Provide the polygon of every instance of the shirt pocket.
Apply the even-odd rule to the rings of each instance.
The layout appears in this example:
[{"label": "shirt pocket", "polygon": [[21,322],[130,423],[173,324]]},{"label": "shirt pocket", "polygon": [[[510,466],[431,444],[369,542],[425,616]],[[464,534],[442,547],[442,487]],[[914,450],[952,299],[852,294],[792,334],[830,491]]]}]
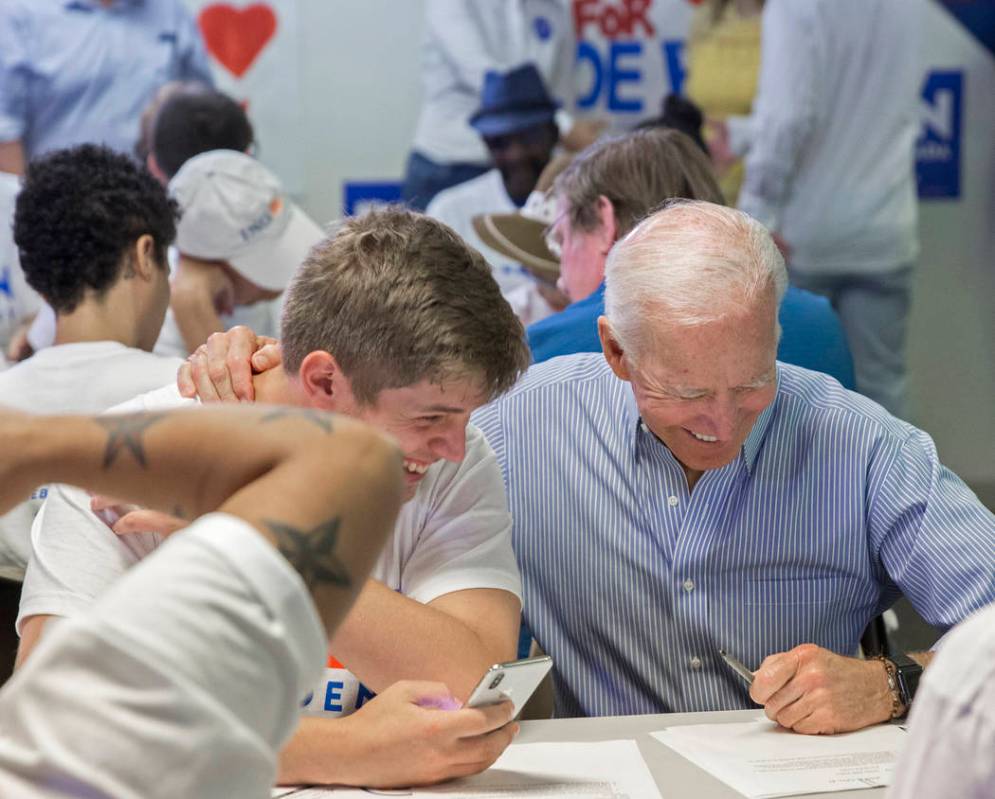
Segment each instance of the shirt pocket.
[{"label": "shirt pocket", "polygon": [[828,576],[811,576],[812,577],[765,578],[748,581],[743,587],[743,604],[750,606],[784,606],[823,605],[836,602],[841,597],[845,582],[844,578]]}]

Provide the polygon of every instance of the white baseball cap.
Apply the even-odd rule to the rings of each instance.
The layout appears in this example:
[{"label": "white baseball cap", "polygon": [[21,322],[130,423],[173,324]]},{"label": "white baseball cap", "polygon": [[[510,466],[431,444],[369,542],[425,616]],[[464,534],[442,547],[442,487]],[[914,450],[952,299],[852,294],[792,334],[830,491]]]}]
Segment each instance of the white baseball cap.
[{"label": "white baseball cap", "polygon": [[176,245],[181,253],[200,259],[226,261],[245,278],[262,288],[273,291],[283,291],[312,246],[325,237],[322,229],[292,202],[287,198],[277,177],[252,157],[234,150],[213,150],[198,155],[186,161],[169,183],[169,190],[183,211],[177,229]]}]

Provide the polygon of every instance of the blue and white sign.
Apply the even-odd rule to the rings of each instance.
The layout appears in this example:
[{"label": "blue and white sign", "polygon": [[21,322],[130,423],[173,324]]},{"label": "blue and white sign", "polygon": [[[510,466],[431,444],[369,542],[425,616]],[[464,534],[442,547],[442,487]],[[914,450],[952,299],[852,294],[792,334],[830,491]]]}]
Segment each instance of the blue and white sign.
[{"label": "blue and white sign", "polygon": [[925,199],[948,198],[959,198],[961,194],[961,162],[963,106],[963,71],[934,71],[928,74],[922,91],[922,128],[916,144],[916,161],[918,192],[920,197]]}]

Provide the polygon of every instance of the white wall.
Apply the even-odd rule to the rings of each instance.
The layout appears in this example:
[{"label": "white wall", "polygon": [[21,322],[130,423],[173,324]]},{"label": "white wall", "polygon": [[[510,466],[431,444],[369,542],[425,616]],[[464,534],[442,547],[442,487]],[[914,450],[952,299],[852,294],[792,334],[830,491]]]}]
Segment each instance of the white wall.
[{"label": "white wall", "polygon": [[961,199],[921,201],[920,232],[922,247],[910,323],[911,420],[934,436],[943,461],[969,482],[986,491],[986,498],[995,497],[995,274],[995,60],[946,12],[932,4],[927,26],[929,68],[964,69]]}]

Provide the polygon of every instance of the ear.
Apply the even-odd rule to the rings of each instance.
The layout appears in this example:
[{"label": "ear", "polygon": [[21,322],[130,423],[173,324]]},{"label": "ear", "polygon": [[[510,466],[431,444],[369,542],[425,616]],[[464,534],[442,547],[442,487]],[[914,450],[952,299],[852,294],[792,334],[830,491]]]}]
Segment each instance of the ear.
[{"label": "ear", "polygon": [[329,411],[347,412],[355,403],[349,379],[345,376],[332,355],[325,351],[317,350],[311,352],[303,359],[298,374],[298,380],[306,396],[309,406]]},{"label": "ear", "polygon": [[164,185],[169,184],[169,179],[159,164],[153,153],[150,152],[147,156],[146,161],[146,166],[148,170],[158,181]]},{"label": "ear", "polygon": [[158,271],[166,267],[159,263],[155,239],[150,234],[142,234],[133,245],[133,258],[134,272],[144,280],[149,281],[153,279]]},{"label": "ear", "polygon": [[630,381],[630,373],[624,350],[611,329],[609,320],[604,316],[600,316],[597,323],[604,356],[610,367],[617,377],[625,381]]},{"label": "ear", "polygon": [[599,225],[594,234],[598,237],[599,243],[602,247],[605,254],[609,251],[616,241],[618,228],[614,207],[609,199],[604,195],[599,195],[597,200],[596,209],[599,221]]}]

